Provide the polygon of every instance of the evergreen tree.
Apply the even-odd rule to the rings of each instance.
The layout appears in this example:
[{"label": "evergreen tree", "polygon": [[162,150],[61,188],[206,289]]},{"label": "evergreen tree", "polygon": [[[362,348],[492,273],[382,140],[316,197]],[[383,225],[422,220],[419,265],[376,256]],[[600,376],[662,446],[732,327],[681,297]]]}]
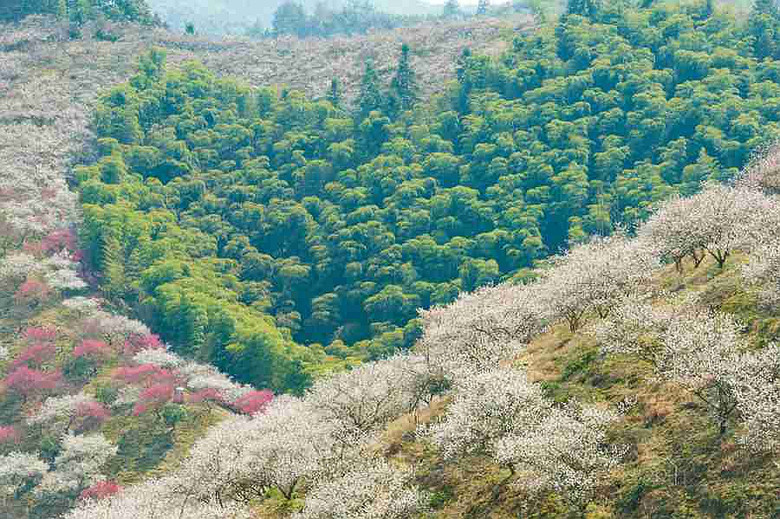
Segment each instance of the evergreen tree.
[{"label": "evergreen tree", "polygon": [[391,83],[392,96],[396,98],[397,102],[397,108],[401,111],[411,110],[417,100],[417,85],[415,75],[410,63],[409,53],[410,49],[407,44],[403,44],[396,74]]},{"label": "evergreen tree", "polygon": [[705,18],[708,18],[714,14],[715,10],[714,0],[705,0],[704,9],[704,13],[703,13]]},{"label": "evergreen tree", "polygon": [[573,15],[577,15],[589,18],[594,17],[599,11],[599,6],[597,0],[568,0],[566,14]]},{"label": "evergreen tree", "polygon": [[370,58],[365,61],[365,69],[358,99],[358,108],[359,106],[358,118],[362,121],[373,111],[382,109],[384,104],[382,95],[379,86],[379,80],[376,72],[373,66],[373,62]]},{"label": "evergreen tree", "polygon": [[777,55],[778,39],[780,39],[780,25],[779,21],[778,10],[774,0],[755,0],[749,19],[749,30],[754,40],[754,48],[757,59],[762,59]]},{"label": "evergreen tree", "polygon": [[125,294],[125,284],[126,278],[124,264],[124,256],[121,244],[115,232],[108,232],[103,239],[103,244],[101,252],[101,265],[104,276],[103,283],[103,288],[108,296],[120,298]]},{"label": "evergreen tree", "polygon": [[337,78],[333,78],[331,82],[331,86],[329,91],[327,95],[327,99],[335,108],[340,108],[342,95],[339,81]]},{"label": "evergreen tree", "polygon": [[476,14],[479,16],[486,15],[488,11],[489,7],[489,0],[479,0],[479,1]]},{"label": "evergreen tree", "polygon": [[445,5],[443,9],[443,16],[447,18],[454,18],[460,15],[460,8],[458,0],[448,0]]}]

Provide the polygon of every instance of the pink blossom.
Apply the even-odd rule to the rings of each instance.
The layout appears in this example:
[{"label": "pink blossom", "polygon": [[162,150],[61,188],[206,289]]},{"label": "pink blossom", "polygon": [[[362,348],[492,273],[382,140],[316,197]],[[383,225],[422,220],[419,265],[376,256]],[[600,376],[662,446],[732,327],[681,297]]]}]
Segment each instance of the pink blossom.
[{"label": "pink blossom", "polygon": [[19,288],[14,295],[15,302],[19,305],[34,305],[43,303],[47,300],[50,292],[48,286],[43,282],[35,280],[26,280]]},{"label": "pink blossom", "polygon": [[105,342],[97,340],[85,339],[80,345],[75,347],[73,351],[73,357],[79,357],[88,356],[101,357],[107,355],[109,352],[109,347]]},{"label": "pink blossom", "polygon": [[98,500],[111,496],[119,492],[121,488],[115,481],[99,481],[90,487],[82,491],[79,497],[83,500],[89,499]]},{"label": "pink blossom", "polygon": [[49,327],[30,327],[25,330],[24,335],[25,339],[31,343],[48,342],[52,342],[56,340],[57,332],[55,328]]},{"label": "pink blossom", "polygon": [[237,411],[247,414],[254,414],[263,410],[273,399],[273,393],[268,390],[256,390],[247,393],[236,400],[232,404]]},{"label": "pink blossom", "polygon": [[124,353],[127,355],[132,355],[146,349],[157,349],[164,348],[165,346],[160,339],[158,335],[152,334],[141,335],[133,334],[126,340],[124,347]]},{"label": "pink blossom", "polygon": [[5,378],[4,383],[6,387],[19,393],[26,398],[34,392],[50,390],[55,388],[61,379],[61,375],[59,371],[48,373],[32,369],[26,366],[20,366]]},{"label": "pink blossom", "polygon": [[221,393],[217,389],[213,388],[206,388],[190,394],[187,396],[187,401],[191,403],[200,403],[206,401],[218,402],[222,402],[225,400]]},{"label": "pink blossom", "polygon": [[52,343],[38,343],[27,347],[14,359],[9,368],[13,370],[21,366],[33,367],[40,368],[46,363],[54,359],[56,352],[56,346]]},{"label": "pink blossom", "polygon": [[58,229],[52,231],[41,240],[41,246],[44,252],[49,254],[59,252],[63,250],[67,250],[71,253],[77,251],[77,241],[75,233],[72,229]]},{"label": "pink blossom", "polygon": [[76,407],[76,416],[84,418],[89,418],[102,422],[109,418],[110,418],[110,413],[102,404],[96,401],[87,401],[79,403]]},{"label": "pink blossom", "polygon": [[155,407],[170,402],[174,398],[176,391],[173,384],[160,383],[149,387],[142,392],[139,397],[139,402],[134,406],[133,414],[137,416],[147,411],[151,407]]},{"label": "pink blossom", "polygon": [[12,426],[0,426],[0,444],[7,443],[15,443],[19,441],[20,435],[18,431]]},{"label": "pink blossom", "polygon": [[148,383],[153,382],[158,383],[166,382],[171,383],[175,378],[174,374],[169,371],[152,364],[143,364],[138,366],[122,367],[117,368],[114,372],[114,378],[121,380],[129,384]]}]

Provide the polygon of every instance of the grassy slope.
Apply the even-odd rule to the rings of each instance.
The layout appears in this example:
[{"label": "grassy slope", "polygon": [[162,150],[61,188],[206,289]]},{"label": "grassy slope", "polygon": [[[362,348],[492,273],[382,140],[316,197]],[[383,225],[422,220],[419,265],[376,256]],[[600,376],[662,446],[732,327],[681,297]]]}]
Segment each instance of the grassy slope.
[{"label": "grassy slope", "polygon": [[[626,357],[601,358],[596,340],[585,330],[572,334],[565,325],[558,325],[532,342],[518,362],[527,366],[531,380],[542,382],[551,395],[562,401],[572,396],[584,402],[605,402],[615,405],[625,400],[637,400],[614,430],[614,442],[631,446],[623,463],[611,473],[584,513],[588,519],[622,518],[780,518],[780,465],[778,457],[755,455],[738,446],[739,431],[732,428],[723,442],[701,406],[678,387],[653,381],[651,366]],[[502,470],[488,460],[477,456],[451,461],[443,460],[432,447],[414,438],[414,417],[406,416],[391,424],[378,447],[388,458],[402,465],[418,463],[417,479],[420,486],[431,493],[434,509],[429,517],[454,519],[481,518],[542,518],[581,517],[556,496],[545,496],[532,500],[512,486],[508,470]],[[759,309],[755,296],[741,284],[738,256],[721,273],[713,262],[707,260],[695,271],[689,264],[681,277],[670,267],[657,277],[658,300],[677,294],[695,294],[701,302],[738,316],[747,324],[751,338],[756,344],[777,339],[780,334],[780,317]],[[419,424],[445,414],[447,401],[440,401],[418,415]],[[261,517],[282,517],[269,512],[275,505],[273,501],[262,508]]]}]

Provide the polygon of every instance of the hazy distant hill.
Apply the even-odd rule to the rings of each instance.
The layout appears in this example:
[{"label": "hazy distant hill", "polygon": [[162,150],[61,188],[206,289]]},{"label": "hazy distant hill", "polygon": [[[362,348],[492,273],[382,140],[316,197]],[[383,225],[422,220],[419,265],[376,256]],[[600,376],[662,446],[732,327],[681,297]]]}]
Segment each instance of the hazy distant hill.
[{"label": "hazy distant hill", "polygon": [[[274,11],[285,0],[264,0],[260,2],[253,0],[148,0],[149,5],[168,23],[172,30],[182,29],[187,22],[193,22],[198,32],[217,35],[224,34],[242,34],[258,20],[262,26],[270,27]],[[396,14],[417,15],[438,14],[442,7],[430,5],[420,0],[375,0],[374,4],[378,10]],[[302,0],[301,2],[311,13],[319,2],[331,8],[340,8],[346,4],[346,0]]]}]

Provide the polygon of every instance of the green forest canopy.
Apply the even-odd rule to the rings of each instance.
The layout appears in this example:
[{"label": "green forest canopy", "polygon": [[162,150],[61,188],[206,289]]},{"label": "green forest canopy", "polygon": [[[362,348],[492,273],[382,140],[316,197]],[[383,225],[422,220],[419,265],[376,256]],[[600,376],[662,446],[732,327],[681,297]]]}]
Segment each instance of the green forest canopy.
[{"label": "green forest canopy", "polygon": [[745,24],[703,2],[686,6],[659,2],[648,8],[602,7],[585,17],[571,14],[531,35],[518,35],[511,50],[499,58],[463,55],[456,83],[432,105],[415,104],[413,71],[401,66],[389,92],[379,84],[369,65],[356,111],[341,106],[337,81],[327,98],[312,100],[295,91],[255,90],[229,79],[219,79],[197,63],[166,70],[163,55],[155,50],[141,60],[140,71],[130,82],[105,93],[95,116],[101,155],[96,163],[76,169],[85,216],[84,239],[107,294],[128,304],[180,352],[209,360],[241,380],[280,390],[300,390],[317,371],[410,347],[417,336],[416,308],[451,302],[459,292],[520,275],[535,262],[592,233],[608,233],[616,224],[629,227],[647,215],[653,203],[674,193],[692,194],[707,179],[728,180],[749,160],[750,151],[780,135],[780,76],[778,14],[770,6],[755,12]]}]

